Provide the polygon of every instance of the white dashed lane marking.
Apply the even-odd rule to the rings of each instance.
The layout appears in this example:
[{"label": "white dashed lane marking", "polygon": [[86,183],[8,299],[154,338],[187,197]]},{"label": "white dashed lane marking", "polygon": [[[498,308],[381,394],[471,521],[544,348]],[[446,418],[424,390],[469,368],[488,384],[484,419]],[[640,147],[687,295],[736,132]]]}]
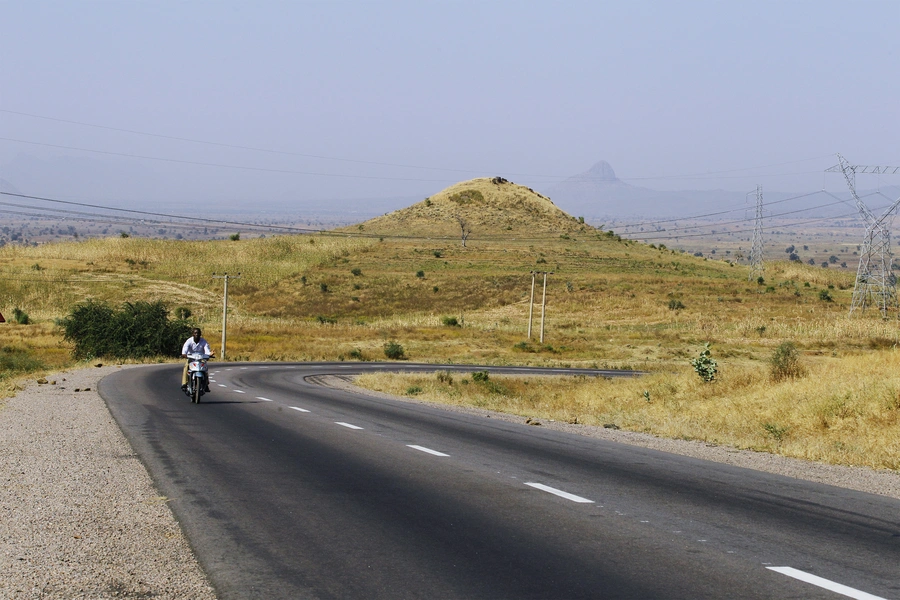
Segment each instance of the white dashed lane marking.
[{"label": "white dashed lane marking", "polygon": [[594,503],[594,501],[554,488],[539,483],[527,482],[524,484],[546,492],[550,493],[577,503]]},{"label": "white dashed lane marking", "polygon": [[860,600],[885,600],[884,598],[867,593],[799,570],[789,567],[766,567],[768,569],[825,589],[852,598]]},{"label": "white dashed lane marking", "polygon": [[246,393],[245,391],[241,390],[232,390],[236,393],[242,393],[240,394]]},{"label": "white dashed lane marking", "polygon": [[297,411],[305,413],[309,413],[310,411],[299,407],[291,406],[289,408]]},{"label": "white dashed lane marking", "polygon": [[343,422],[336,422],[336,424],[341,425],[341,426],[356,430],[360,430],[364,428],[358,426]]},{"label": "white dashed lane marking", "polygon": [[273,400],[263,397],[256,397],[256,399],[261,400],[267,402],[272,402]]},{"label": "white dashed lane marking", "polygon": [[448,457],[450,455],[437,451],[424,447],[416,445],[407,445],[408,447],[436,456],[444,457]]}]

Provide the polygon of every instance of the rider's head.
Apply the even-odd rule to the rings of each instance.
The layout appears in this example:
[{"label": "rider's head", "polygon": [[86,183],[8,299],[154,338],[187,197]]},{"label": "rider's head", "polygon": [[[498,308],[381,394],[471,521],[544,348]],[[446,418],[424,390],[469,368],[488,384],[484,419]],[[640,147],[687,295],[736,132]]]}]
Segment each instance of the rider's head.
[{"label": "rider's head", "polygon": [[199,328],[193,328],[192,331],[192,335],[195,342],[199,341],[199,340],[201,336],[201,329]]}]

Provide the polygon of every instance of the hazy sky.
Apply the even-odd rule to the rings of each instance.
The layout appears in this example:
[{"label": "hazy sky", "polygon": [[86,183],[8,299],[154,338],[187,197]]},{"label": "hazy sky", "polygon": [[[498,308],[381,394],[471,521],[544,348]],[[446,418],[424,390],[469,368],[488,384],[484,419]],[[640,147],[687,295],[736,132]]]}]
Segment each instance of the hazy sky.
[{"label": "hazy sky", "polygon": [[[843,180],[822,173],[841,152],[853,163],[900,165],[899,0],[794,0],[560,2],[442,1],[85,1],[0,0],[0,166],[20,155],[87,158],[153,174],[190,193],[216,198],[426,196],[465,178],[499,175],[542,190],[605,159],[627,183],[658,189],[767,189],[804,192],[827,186],[843,190]],[[4,168],[0,176],[15,182],[15,173]]]}]

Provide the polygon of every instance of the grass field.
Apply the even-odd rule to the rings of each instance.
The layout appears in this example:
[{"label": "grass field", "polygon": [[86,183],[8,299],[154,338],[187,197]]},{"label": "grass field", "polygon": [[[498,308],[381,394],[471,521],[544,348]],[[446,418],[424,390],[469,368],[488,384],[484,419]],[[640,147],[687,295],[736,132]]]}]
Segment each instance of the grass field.
[{"label": "grass field", "polygon": [[[14,308],[28,315],[30,324],[7,323],[0,327],[0,380],[8,392],[18,377],[73,365],[57,323],[76,303],[91,297],[116,303],[163,299],[172,310],[187,308],[215,347],[221,335],[222,279],[213,276],[229,272],[228,360],[387,360],[384,348],[389,342],[402,346],[404,358],[421,362],[623,368],[646,370],[651,375],[631,380],[554,379],[542,382],[491,377],[491,384],[438,381],[437,376],[367,377],[361,383],[383,390],[447,402],[461,402],[530,416],[604,425],[839,463],[899,469],[900,401],[896,314],[885,320],[875,310],[848,316],[855,273],[785,260],[766,263],[763,281],[749,280],[747,267],[734,264],[728,255],[717,259],[629,241],[580,223],[526,188],[476,179],[477,184],[455,186],[405,210],[401,218],[385,217],[328,234],[201,242],[111,237],[25,247],[8,245],[0,249],[0,309],[9,321]],[[773,352],[786,341],[798,348],[802,375],[775,382],[769,371]],[[720,371],[715,381],[705,384],[690,366],[708,341]],[[543,344],[539,338],[543,275],[536,276],[532,339],[527,337],[533,271],[553,273],[548,276]],[[504,208],[479,221],[479,210],[499,202]],[[472,229],[463,247],[459,217]]]}]

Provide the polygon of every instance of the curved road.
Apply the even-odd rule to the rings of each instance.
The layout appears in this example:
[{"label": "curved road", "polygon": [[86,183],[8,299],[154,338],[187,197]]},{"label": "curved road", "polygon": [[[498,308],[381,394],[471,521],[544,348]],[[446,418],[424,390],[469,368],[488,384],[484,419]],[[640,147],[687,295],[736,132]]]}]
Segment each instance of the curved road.
[{"label": "curved road", "polygon": [[[491,372],[541,372],[536,369],[364,363],[224,363],[211,369],[213,392],[195,406],[178,390],[180,364],[124,370],[101,381],[100,393],[171,506],[221,598],[468,598],[900,598],[900,501],[799,480],[419,404],[363,396],[316,385],[314,375],[384,370],[487,370]],[[610,372],[554,370],[558,372],[615,375]]]}]

